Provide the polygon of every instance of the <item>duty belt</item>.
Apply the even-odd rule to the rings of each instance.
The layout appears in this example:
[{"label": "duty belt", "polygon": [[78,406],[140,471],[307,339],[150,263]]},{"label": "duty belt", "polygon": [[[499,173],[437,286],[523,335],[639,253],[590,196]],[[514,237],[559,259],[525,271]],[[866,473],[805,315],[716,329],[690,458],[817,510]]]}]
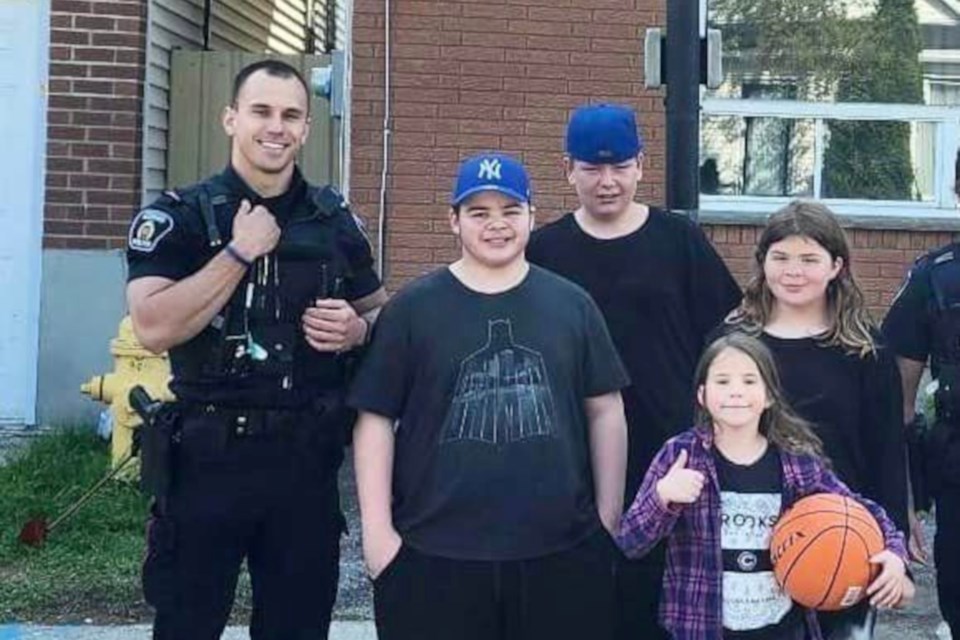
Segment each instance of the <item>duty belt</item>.
[{"label": "duty belt", "polygon": [[343,408],[342,401],[338,398],[319,398],[307,406],[269,409],[233,407],[211,404],[203,404],[189,405],[184,408],[184,415],[189,418],[202,416],[214,419],[225,426],[231,436],[241,438],[294,432],[298,429],[308,429],[312,427],[323,427],[326,420],[336,418]]}]

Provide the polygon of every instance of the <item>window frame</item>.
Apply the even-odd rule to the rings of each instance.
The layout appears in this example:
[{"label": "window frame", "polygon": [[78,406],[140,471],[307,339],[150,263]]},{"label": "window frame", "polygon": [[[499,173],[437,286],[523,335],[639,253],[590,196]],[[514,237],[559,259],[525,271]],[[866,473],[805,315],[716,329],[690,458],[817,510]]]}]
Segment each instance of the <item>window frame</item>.
[{"label": "window frame", "polygon": [[[928,122],[936,125],[934,165],[933,200],[926,202],[909,201],[826,198],[818,198],[838,215],[867,219],[885,220],[911,218],[930,223],[938,221],[960,223],[954,190],[956,156],[960,141],[960,107],[881,103],[829,103],[788,100],[768,100],[702,97],[700,113],[701,123],[704,116],[762,117],[815,120],[814,200],[821,191],[823,169],[825,121],[834,120]],[[699,194],[700,212],[707,217],[762,217],[798,198],[790,196],[762,196]]]}]

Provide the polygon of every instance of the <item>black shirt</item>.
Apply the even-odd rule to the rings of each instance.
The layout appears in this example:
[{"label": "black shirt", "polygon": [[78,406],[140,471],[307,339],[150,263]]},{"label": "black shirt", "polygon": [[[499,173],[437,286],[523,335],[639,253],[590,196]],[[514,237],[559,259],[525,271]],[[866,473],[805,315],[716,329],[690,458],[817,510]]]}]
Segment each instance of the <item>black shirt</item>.
[{"label": "black shirt", "polygon": [[837,476],[853,490],[879,503],[902,531],[907,531],[907,488],[904,433],[902,419],[902,392],[899,373],[892,352],[880,345],[876,354],[863,357],[849,353],[841,347],[825,346],[815,338],[785,339],[762,333],[760,337],[773,353],[787,400],[799,415],[812,423]]},{"label": "black shirt", "polygon": [[582,230],[571,213],[534,232],[527,250],[528,259],[579,284],[593,297],[603,314],[633,383],[623,393],[629,429],[629,450],[625,502],[631,502],[652,459],[668,437],[689,428],[693,421],[693,372],[707,335],[741,299],[740,289],[702,231],[688,219],[651,207],[647,221],[637,230],[625,236],[606,240],[594,238]]},{"label": "black shirt", "polygon": [[585,399],[620,390],[628,381],[597,307],[580,288],[534,265],[520,285],[499,294],[482,294],[466,288],[446,267],[410,283],[385,306],[376,325],[373,339],[347,400],[353,408],[397,419],[393,473],[393,523],[407,544],[430,555],[473,560],[509,560],[542,556],[574,546],[600,527],[594,498]]},{"label": "black shirt", "polygon": [[729,461],[715,446],[714,454],[721,499],[721,543],[723,562],[723,615],[725,640],[770,640],[792,637],[791,633],[803,624],[802,612],[780,588],[773,573],[769,550],[773,529],[782,511],[783,476],[782,465],[776,448],[769,444],[762,456],[752,464],[742,465]]},{"label": "black shirt", "polygon": [[[955,255],[956,245],[950,245],[925,255],[916,262],[896,296],[883,322],[883,334],[886,341],[898,356],[921,362],[926,362],[929,356],[934,355],[935,342],[933,333],[934,323],[938,309],[934,296],[931,278],[933,268],[945,269],[947,278],[953,285],[954,290],[943,293],[954,296],[944,306],[960,303],[960,275]],[[938,374],[936,356],[931,363],[934,377]]]},{"label": "black shirt", "polygon": [[[368,243],[349,212],[321,215],[312,199],[312,189],[296,169],[288,189],[278,197],[262,198],[229,166],[223,173],[177,192],[167,192],[138,214],[131,223],[127,252],[129,281],[152,275],[179,281],[202,269],[231,239],[234,216],[243,198],[272,212],[283,232],[277,250],[255,262],[211,325],[187,342],[169,349],[173,376],[171,389],[181,401],[245,407],[304,407],[324,392],[344,385],[344,361],[340,357],[316,352],[305,342],[301,325],[302,312],[315,298],[331,296],[353,301],[380,289]],[[268,350],[288,342],[293,351],[289,366],[280,362],[289,354],[272,350],[264,364],[252,365],[248,360],[235,358],[238,349],[248,349],[247,333]],[[202,208],[202,196],[209,199],[221,245],[213,246]],[[312,251],[290,251],[288,247],[298,247],[309,237]],[[289,376],[273,369],[293,368]]]}]

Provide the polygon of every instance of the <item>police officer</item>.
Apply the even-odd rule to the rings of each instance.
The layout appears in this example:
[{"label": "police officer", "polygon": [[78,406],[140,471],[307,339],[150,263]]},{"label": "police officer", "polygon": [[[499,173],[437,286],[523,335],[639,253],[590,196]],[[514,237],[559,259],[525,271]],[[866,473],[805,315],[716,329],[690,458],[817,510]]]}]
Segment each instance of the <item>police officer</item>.
[{"label": "police officer", "polygon": [[[937,531],[934,543],[939,601],[942,614],[955,637],[960,636],[960,547],[955,543],[960,534],[960,244],[954,243],[924,255],[916,261],[883,323],[883,331],[886,341],[896,354],[903,386],[905,424],[913,423],[918,386],[929,356],[932,376],[938,381],[935,396],[936,423],[926,437],[924,463],[927,470],[927,479],[937,507]],[[923,555],[921,538],[915,530],[912,536],[911,555]]]},{"label": "police officer", "polygon": [[156,608],[154,639],[199,640],[219,638],[229,617],[241,563],[246,558],[254,594],[250,630],[253,640],[326,639],[338,580],[339,540],[343,525],[336,479],[342,456],[343,438],[353,419],[340,400],[352,350],[363,343],[386,295],[373,269],[369,247],[353,215],[334,191],[308,185],[294,161],[309,132],[309,94],[302,76],[290,65],[272,60],[247,65],[235,78],[231,104],[224,109],[222,124],[231,142],[230,164],[221,174],[177,192],[168,192],[134,217],[128,239],[128,303],[138,339],[154,353],[169,350],[180,428],[170,461],[169,489],[154,501],[148,528],[148,550],[143,572],[144,597]]}]

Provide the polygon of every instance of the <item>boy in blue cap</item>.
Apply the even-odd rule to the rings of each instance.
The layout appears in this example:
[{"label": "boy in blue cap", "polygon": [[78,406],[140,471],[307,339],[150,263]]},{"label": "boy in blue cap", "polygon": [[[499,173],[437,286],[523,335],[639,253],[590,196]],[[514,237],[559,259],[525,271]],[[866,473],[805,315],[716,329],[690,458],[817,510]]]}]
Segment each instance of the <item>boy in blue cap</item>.
[{"label": "boy in blue cap", "polygon": [[[693,424],[693,371],[706,336],[740,300],[740,289],[702,231],[689,219],[634,201],[643,171],[643,141],[639,135],[633,110],[619,105],[601,104],[581,107],[574,112],[567,128],[565,169],[580,202],[579,208],[534,233],[527,251],[528,260],[568,278],[588,291],[601,309],[632,383],[622,391],[628,426],[628,456],[625,504],[630,504],[655,453],[668,438]],[[664,556],[661,548],[638,561],[623,561],[618,571],[619,639],[656,638],[657,614],[661,590]]]},{"label": "boy in blue cap", "polygon": [[566,280],[526,262],[524,253],[533,224],[527,175],[519,161],[501,154],[480,154],[462,163],[451,202],[450,225],[462,248],[461,259],[410,284],[386,305],[347,401],[360,412],[353,436],[365,560],[374,582],[375,611],[379,640],[612,640],[615,614],[614,570],[618,555],[609,534],[617,525],[622,508],[627,430],[619,390],[629,383],[598,308],[584,291]]}]

